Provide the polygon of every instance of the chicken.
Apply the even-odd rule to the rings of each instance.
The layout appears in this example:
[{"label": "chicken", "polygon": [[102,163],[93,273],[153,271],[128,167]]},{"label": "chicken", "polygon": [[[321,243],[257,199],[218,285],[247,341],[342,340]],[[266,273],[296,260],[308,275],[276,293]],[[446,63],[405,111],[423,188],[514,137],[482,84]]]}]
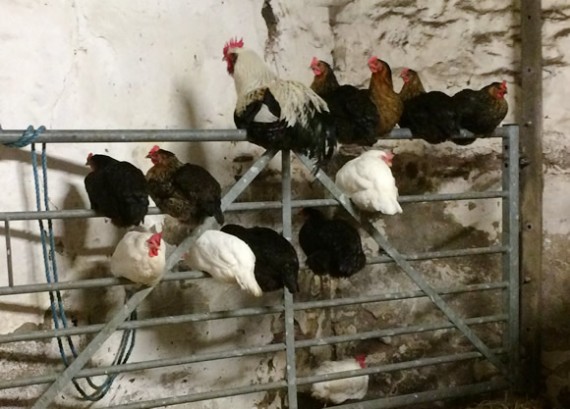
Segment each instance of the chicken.
[{"label": "chicken", "polygon": [[249,141],[269,149],[290,149],[307,155],[316,160],[318,165],[324,164],[332,155],[336,144],[335,127],[325,101],[309,88],[300,82],[280,79],[274,74],[254,51],[243,47],[243,40],[231,39],[223,48],[223,58],[227,63],[227,71],[233,77],[237,95],[237,102],[234,114],[234,120],[238,129],[246,129]]},{"label": "chicken", "polygon": [[304,208],[302,212],[306,219],[299,232],[299,243],[307,257],[306,262],[307,266],[317,275],[323,275],[327,274],[333,277],[350,277],[365,267],[366,261],[358,230],[344,220],[327,220],[322,212],[316,209]]},{"label": "chicken", "polygon": [[162,278],[165,268],[165,244],[162,238],[162,233],[155,233],[135,231],[128,231],[117,245],[111,258],[110,267],[112,274],[117,277],[123,277],[140,284],[151,286],[157,283]]},{"label": "chicken", "polygon": [[[508,103],[504,97],[507,92],[506,80],[501,83],[494,82],[476,91],[471,89],[465,89],[455,94],[452,98],[457,113],[460,126],[477,135],[488,134],[494,131],[505,117],[508,111]],[[458,144],[463,145],[471,143],[474,139],[457,139],[453,141]]]},{"label": "chicken", "polygon": [[385,62],[374,56],[369,59],[368,64],[370,70],[372,74],[370,80],[369,89],[371,93],[371,97],[377,108],[380,124],[378,130],[378,136],[383,136],[389,133],[398,122],[403,111],[403,103],[399,94],[394,91],[393,86],[391,67]]},{"label": "chicken", "polygon": [[400,127],[410,129],[414,137],[422,138],[428,142],[434,144],[440,143],[450,139],[460,133],[458,118],[452,98],[443,92],[437,91],[426,92],[417,72],[408,68],[404,68],[401,73],[404,84],[400,93],[400,97],[404,102],[404,109],[399,122]]},{"label": "chicken", "polygon": [[223,282],[232,283],[236,283],[243,289],[257,297],[262,296],[262,290],[256,280],[254,273],[256,258],[252,250],[244,241],[233,235],[217,230],[208,230],[201,234],[189,250],[185,259],[186,263],[193,269],[203,271],[211,275],[213,278]]},{"label": "chicken", "polygon": [[299,260],[295,249],[287,239],[272,229],[263,227],[255,227],[247,228],[233,224],[229,224],[223,227],[221,231],[235,236],[244,241],[252,250],[256,258],[254,273],[256,281],[264,292],[279,290],[286,286],[292,294],[299,290],[297,280],[299,268]]},{"label": "chicken", "polygon": [[313,57],[310,66],[314,74],[314,78],[310,88],[324,99],[329,108],[336,127],[336,133],[338,141],[345,144],[354,144],[370,146],[376,142],[379,123],[378,110],[372,101],[369,89],[359,89],[350,85],[340,85],[331,66],[323,61]]},{"label": "chicken", "polygon": [[385,214],[392,215],[403,212],[397,199],[398,199],[398,190],[396,186],[395,181],[390,169],[394,154],[378,150],[370,150],[363,153],[358,157],[347,162],[336,174],[336,184],[352,201],[359,209],[369,212],[381,212]]},{"label": "chicken", "polygon": [[119,227],[136,226],[143,222],[148,210],[149,203],[146,180],[142,171],[130,163],[123,161],[119,161],[109,156],[89,153],[86,165],[90,166],[92,171],[85,177],[84,182],[92,209],[103,216],[110,218],[112,223]]},{"label": "chicken", "polygon": [[148,186],[149,194],[161,211],[173,217],[186,224],[202,221],[205,217],[214,216],[218,224],[223,224],[224,218],[221,208],[221,187],[217,180],[205,169],[197,165],[188,163],[184,164],[171,152],[161,149],[155,145],[146,157],[152,160],[153,165],[148,171],[146,175]]},{"label": "chicken", "polygon": [[[369,378],[368,374],[361,376],[335,380],[314,383],[311,388],[312,397],[335,404],[339,404],[347,400],[361,400],[366,396],[368,388]],[[365,355],[359,355],[354,358],[340,361],[325,361],[315,370],[315,375],[321,375],[356,370],[366,367],[365,359]]]}]

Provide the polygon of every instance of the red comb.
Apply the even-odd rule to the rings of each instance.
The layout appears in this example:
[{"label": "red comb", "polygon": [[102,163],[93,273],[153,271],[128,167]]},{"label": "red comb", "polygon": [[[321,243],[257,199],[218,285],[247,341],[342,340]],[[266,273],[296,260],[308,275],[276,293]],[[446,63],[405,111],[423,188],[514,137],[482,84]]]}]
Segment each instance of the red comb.
[{"label": "red comb", "polygon": [[154,233],[148,240],[148,242],[154,243],[158,245],[159,244],[160,244],[162,237],[162,232],[158,232],[160,233]]},{"label": "red comb", "polygon": [[236,36],[235,38],[230,39],[225,45],[223,49],[223,54],[224,58],[227,57],[228,51],[231,48],[242,48],[244,44],[243,39],[244,38],[242,38],[238,40]]},{"label": "red comb", "polygon": [[93,154],[94,153],[89,153],[87,157],[87,160],[90,160],[92,158]]},{"label": "red comb", "polygon": [[311,61],[311,62],[310,66],[312,67],[318,64],[319,62],[319,60],[315,57],[313,57]]},{"label": "red comb", "polygon": [[158,145],[154,145],[150,151],[149,150],[149,154],[153,154],[157,152],[157,151],[161,149],[159,147]]},{"label": "red comb", "polygon": [[369,65],[376,62],[377,59],[378,61],[378,57],[374,56],[373,56],[369,58],[368,63]]},{"label": "red comb", "polygon": [[501,84],[502,88],[507,89],[507,85],[506,80],[503,80]]},{"label": "red comb", "polygon": [[403,78],[407,76],[408,76],[409,72],[410,69],[408,67],[404,67],[406,68],[403,68],[400,74],[400,77]]}]

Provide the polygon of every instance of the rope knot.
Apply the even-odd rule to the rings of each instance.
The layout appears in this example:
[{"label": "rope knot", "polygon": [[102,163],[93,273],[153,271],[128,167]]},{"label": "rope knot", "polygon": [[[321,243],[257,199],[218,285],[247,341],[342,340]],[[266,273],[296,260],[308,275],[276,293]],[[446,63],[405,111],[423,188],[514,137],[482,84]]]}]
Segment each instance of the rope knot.
[{"label": "rope knot", "polygon": [[[41,126],[35,129],[31,124],[23,133],[19,139],[14,142],[5,143],[4,145],[8,147],[21,148],[26,146],[34,142],[37,138],[42,133],[46,130],[45,126]],[[1,127],[0,130],[1,132]]]}]

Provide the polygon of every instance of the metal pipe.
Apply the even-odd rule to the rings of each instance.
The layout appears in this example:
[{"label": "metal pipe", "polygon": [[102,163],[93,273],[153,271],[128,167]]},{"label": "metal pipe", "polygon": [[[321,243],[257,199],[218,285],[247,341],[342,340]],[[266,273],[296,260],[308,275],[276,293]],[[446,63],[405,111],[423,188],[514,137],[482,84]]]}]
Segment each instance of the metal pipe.
[{"label": "metal pipe", "polygon": [[383,398],[335,406],[335,409],[385,409],[415,405],[422,403],[438,401],[443,399],[462,398],[468,396],[492,392],[507,389],[509,384],[501,380],[461,386],[454,386],[451,388],[445,388]]},{"label": "metal pipe", "polygon": [[509,136],[508,143],[504,144],[504,158],[508,158],[503,169],[503,190],[509,190],[509,199],[503,199],[503,243],[508,243],[508,251],[503,258],[503,279],[508,280],[510,290],[507,294],[506,303],[506,309],[509,315],[507,339],[507,347],[509,351],[509,371],[511,379],[516,386],[520,387],[522,380],[520,374],[521,369],[519,344],[520,340],[519,301],[520,286],[519,257],[519,143],[519,129],[515,126],[508,126]]},{"label": "metal pipe", "polygon": [[[362,369],[317,375],[313,375],[299,378],[297,384],[302,385],[311,384],[319,382],[350,378],[367,375],[413,369],[427,366],[431,366],[451,363],[475,359],[482,357],[481,353],[477,351],[471,351],[457,354],[445,355],[418,359],[409,361],[393,363],[369,367]],[[504,352],[500,349],[494,349],[493,352],[497,354],[501,354]]]},{"label": "metal pipe", "polygon": [[[294,305],[295,310],[302,310],[322,308],[347,306],[352,305],[390,301],[406,299],[428,297],[423,291],[408,291],[406,292],[388,293],[358,297],[303,302],[299,302]],[[486,283],[463,286],[454,288],[436,289],[439,294],[446,295],[480,291],[502,290],[509,287],[507,282],[498,282],[496,283]]]},{"label": "metal pipe", "polygon": [[[65,209],[67,210],[47,211],[42,211],[0,212],[0,220],[22,221],[27,220],[50,219],[54,220],[61,219],[86,218],[100,218],[105,216],[100,215],[89,209]],[[459,200],[476,200],[494,198],[501,198],[507,195],[506,191],[490,191],[486,192],[448,193],[440,194],[420,195],[400,196],[398,200],[402,203],[410,203]],[[282,202],[276,201],[267,201],[265,202],[240,202],[227,205],[224,211],[246,211],[282,209]],[[311,200],[291,200],[291,207],[295,208],[325,206],[338,206],[338,201],[334,199],[315,199]],[[158,208],[154,207],[149,207],[147,215],[158,215],[162,214]]]},{"label": "metal pipe", "polygon": [[[362,341],[370,339],[409,334],[441,330],[452,329],[456,326],[452,323],[446,322],[440,322],[440,323],[421,325],[392,328],[385,329],[352,334],[333,336],[317,339],[301,340],[296,342],[296,348],[303,348],[348,342],[357,341]],[[507,320],[507,314],[498,315],[466,319],[465,322],[470,325],[477,325],[505,321]]]},{"label": "metal pipe", "polygon": [[7,263],[8,283],[8,287],[13,288],[14,287],[13,274],[12,250],[11,241],[11,233],[10,222],[9,218],[4,220],[5,230],[5,241],[6,251]]},{"label": "metal pipe", "polygon": [[[214,129],[210,130],[204,129],[128,129],[126,130],[47,130],[43,132],[36,138],[34,142],[39,143],[89,143],[112,142],[183,142],[192,141],[196,142],[205,141],[246,141],[246,131],[234,129]],[[22,135],[24,131],[16,130],[0,130],[0,144],[16,142]]]},{"label": "metal pipe", "polygon": [[[172,366],[183,365],[214,360],[238,358],[246,356],[257,355],[267,353],[273,353],[285,350],[285,345],[281,343],[255,347],[251,347],[230,351],[225,351],[181,357],[159,359],[146,361],[94,368],[83,369],[73,376],[76,379],[103,375],[107,375],[146,370]],[[56,373],[47,375],[9,380],[0,382],[0,390],[49,383],[55,381],[61,375]]]},{"label": "metal pipe", "polygon": [[[287,388],[289,409],[298,409],[296,378],[297,378],[296,371],[295,337],[293,296],[285,286],[283,295],[284,299],[285,315],[284,313],[285,327],[286,353],[286,366]],[[282,157],[282,215],[283,236],[290,241],[292,233],[291,212],[291,173],[290,150],[283,150],[281,155]]]},{"label": "metal pipe", "polygon": [[[43,132],[34,140],[38,143],[89,143],[112,142],[192,142],[215,141],[246,141],[246,131],[235,129],[157,129],[93,130],[47,130]],[[0,130],[0,145],[19,141],[25,130]],[[409,129],[399,128],[391,131],[384,139],[412,139],[412,135]],[[490,135],[482,137],[508,137],[507,132],[502,128],[498,128]],[[459,139],[472,138],[473,134],[462,128]]]},{"label": "metal pipe", "polygon": [[[403,258],[410,261],[416,261],[436,259],[459,257],[468,256],[504,253],[508,250],[506,246],[490,246],[488,247],[471,248],[456,250],[446,250],[413,254],[402,254]],[[395,261],[388,256],[375,256],[367,259],[367,264],[377,264],[392,263]]]},{"label": "metal pipe", "polygon": [[[328,176],[321,169],[316,173],[316,177],[323,185],[339,202],[353,218],[360,222],[361,226],[366,230],[379,245],[415,283],[421,289],[427,294],[432,301],[457,327],[489,361],[504,373],[508,370],[502,361],[498,359],[474,332],[466,325],[464,320],[453,310],[429,284],[417,270],[406,260],[402,256],[370,222],[361,219],[359,213],[353,208],[352,204]],[[310,170],[312,165],[310,161],[305,155],[297,154],[302,163]]]},{"label": "metal pipe", "polygon": [[[120,325],[116,330],[136,329],[203,321],[265,315],[285,312],[285,307],[281,305],[263,307],[189,314],[128,321]],[[347,306],[352,305],[406,299],[427,297],[422,291],[410,291],[406,292],[391,293],[360,297],[294,303],[292,307],[295,311],[322,308]],[[33,331],[0,335],[0,344],[13,342],[32,341],[57,337],[81,335],[96,333],[102,329],[105,324],[95,324],[86,326],[47,330]],[[487,283],[471,285],[447,289],[436,290],[441,294],[454,294],[479,291],[501,290],[508,287],[508,283],[504,282],[497,283]]]},{"label": "metal pipe", "polygon": [[248,386],[221,390],[208,392],[203,392],[194,394],[158,399],[115,406],[111,406],[106,408],[119,409],[147,409],[180,404],[207,400],[233,396],[262,392],[272,390],[285,388],[287,385],[285,381],[279,381],[266,384]]},{"label": "metal pipe", "polygon": [[[280,305],[263,307],[253,308],[246,308],[234,310],[198,313],[145,319],[128,321],[120,325],[116,330],[125,330],[147,328],[169,325],[173,325],[194,322],[247,317],[281,313],[284,311],[284,307]],[[12,342],[33,341],[57,337],[83,335],[95,333],[99,332],[104,326],[104,324],[93,324],[91,325],[51,330],[32,331],[23,333],[15,333],[0,335],[0,344]]]}]

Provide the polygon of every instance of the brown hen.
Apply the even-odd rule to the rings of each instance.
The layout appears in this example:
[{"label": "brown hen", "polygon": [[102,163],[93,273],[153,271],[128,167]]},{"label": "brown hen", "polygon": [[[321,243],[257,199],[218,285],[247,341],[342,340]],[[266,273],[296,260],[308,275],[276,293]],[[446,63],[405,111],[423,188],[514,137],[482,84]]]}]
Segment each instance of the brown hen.
[{"label": "brown hen", "polygon": [[154,166],[146,173],[146,178],[150,195],[160,210],[186,224],[200,222],[207,216],[214,216],[218,223],[223,224],[224,218],[221,209],[221,188],[219,183],[205,168],[189,163],[183,164],[173,153],[154,146],[146,157],[152,160]]},{"label": "brown hen", "polygon": [[399,94],[394,91],[393,87],[391,67],[386,62],[381,60],[374,56],[369,59],[368,64],[369,68],[372,73],[369,86],[371,97],[377,108],[380,120],[378,131],[378,136],[383,136],[390,132],[398,122],[403,111],[403,103]]}]

